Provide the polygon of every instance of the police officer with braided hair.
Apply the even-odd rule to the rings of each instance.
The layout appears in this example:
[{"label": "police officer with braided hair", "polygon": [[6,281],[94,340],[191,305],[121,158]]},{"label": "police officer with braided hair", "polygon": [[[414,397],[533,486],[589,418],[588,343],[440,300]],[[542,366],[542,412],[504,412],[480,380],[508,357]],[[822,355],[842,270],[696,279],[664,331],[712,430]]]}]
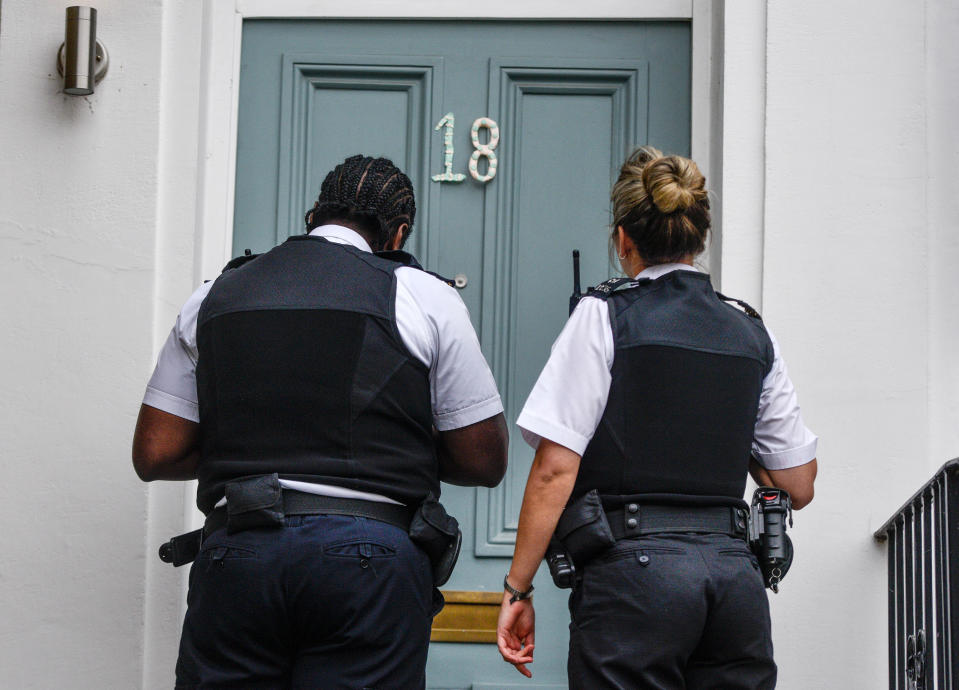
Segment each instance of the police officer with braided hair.
[{"label": "police officer with braided hair", "polygon": [[572,594],[568,675],[571,688],[689,689],[769,689],[776,683],[767,599],[759,566],[746,541],[744,493],[747,471],[762,485],[787,489],[797,510],[812,500],[817,438],[802,423],[795,393],[775,342],[754,309],[739,309],[713,290],[708,276],[693,268],[694,258],[703,251],[710,220],[705,180],[693,161],[642,147],[625,162],[613,190],[613,242],[626,278],[607,281],[581,300],[557,340],[517,422],[536,453],[523,500],[513,561],[506,578],[498,630],[498,645],[503,658],[529,677],[535,642],[531,582],[553,533],[568,547],[580,577]]},{"label": "police officer with braided hair", "polygon": [[201,548],[191,569],[188,603],[176,669],[177,687],[312,688],[423,687],[432,616],[438,609],[431,558],[410,537],[422,506],[436,506],[441,480],[462,485],[496,486],[506,470],[507,435],[501,401],[462,300],[450,286],[407,261],[400,262],[373,252],[400,249],[414,227],[415,203],[411,181],[387,159],[352,156],[327,174],[315,206],[306,214],[307,234],[294,236],[263,255],[231,263],[219,278],[200,287],[187,301],[161,351],[141,407],[133,445],[133,464],[141,479],[198,480],[197,506],[207,515]]}]

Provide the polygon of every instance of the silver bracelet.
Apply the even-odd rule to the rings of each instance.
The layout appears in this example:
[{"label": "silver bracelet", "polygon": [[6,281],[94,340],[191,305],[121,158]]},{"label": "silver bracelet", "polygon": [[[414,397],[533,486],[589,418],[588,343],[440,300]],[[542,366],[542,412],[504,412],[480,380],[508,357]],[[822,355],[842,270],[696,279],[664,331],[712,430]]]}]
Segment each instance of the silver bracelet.
[{"label": "silver bracelet", "polygon": [[522,600],[530,599],[535,586],[531,584],[528,590],[524,592],[516,589],[509,584],[508,579],[508,572],[504,577],[504,589],[511,595],[510,602],[512,604]]}]

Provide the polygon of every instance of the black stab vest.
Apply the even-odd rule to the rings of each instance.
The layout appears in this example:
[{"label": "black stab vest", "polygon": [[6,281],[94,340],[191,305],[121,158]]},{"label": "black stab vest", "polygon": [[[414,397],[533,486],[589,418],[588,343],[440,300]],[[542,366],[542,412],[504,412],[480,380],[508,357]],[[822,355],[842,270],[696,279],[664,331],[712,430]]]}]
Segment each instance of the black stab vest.
[{"label": "black stab vest", "polygon": [[773,345],[760,319],[753,318],[721,300],[714,291],[706,274],[678,269],[654,280],[644,279],[618,291],[597,290],[590,294],[607,301],[615,348],[610,391],[603,417],[583,456],[573,495],[574,499],[593,488],[608,497],[625,496],[684,502],[736,502],[743,498],[753,435],[763,381],[773,362]]},{"label": "black stab vest", "polygon": [[439,496],[438,464],[434,449],[428,369],[408,351],[399,334],[394,314],[397,263],[348,246],[305,235],[295,236],[270,251],[225,272],[216,281],[199,309],[197,329],[197,382],[202,443],[197,504],[207,514],[224,494],[225,483],[239,477],[277,472],[282,478],[333,485],[379,494],[412,506],[419,503],[430,491]]}]

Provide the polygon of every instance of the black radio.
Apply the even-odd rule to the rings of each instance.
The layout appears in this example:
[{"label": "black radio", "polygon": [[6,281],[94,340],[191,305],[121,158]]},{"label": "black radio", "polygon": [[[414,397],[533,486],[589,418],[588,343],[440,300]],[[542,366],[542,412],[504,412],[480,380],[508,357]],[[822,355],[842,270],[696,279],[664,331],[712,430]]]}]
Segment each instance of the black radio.
[{"label": "black radio", "polygon": [[552,579],[556,587],[563,589],[571,589],[575,588],[576,570],[572,560],[562,543],[554,536],[551,540],[546,552],[545,558]]}]

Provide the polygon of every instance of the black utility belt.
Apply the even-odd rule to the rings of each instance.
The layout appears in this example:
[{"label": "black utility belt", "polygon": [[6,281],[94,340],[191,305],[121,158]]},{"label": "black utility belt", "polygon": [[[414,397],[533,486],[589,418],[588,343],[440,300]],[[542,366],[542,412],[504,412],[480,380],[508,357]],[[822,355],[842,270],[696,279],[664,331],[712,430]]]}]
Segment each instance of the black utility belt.
[{"label": "black utility belt", "polygon": [[726,534],[746,540],[748,535],[747,514],[744,508],[710,505],[667,505],[626,502],[621,507],[607,511],[598,492],[591,490],[568,505],[561,515],[545,556],[554,583],[560,588],[573,588],[583,566],[612,547],[619,540],[636,538],[646,535],[673,533],[713,533]]},{"label": "black utility belt", "polygon": [[584,564],[609,548],[619,540],[661,533],[719,533],[747,539],[747,514],[744,508],[710,505],[665,505],[628,502],[621,507],[607,511],[598,492],[592,490],[569,504],[562,514],[556,527],[555,536],[563,544],[575,563]]},{"label": "black utility belt", "polygon": [[680,533],[724,534],[744,540],[757,557],[766,585],[775,592],[789,567],[793,556],[791,542],[785,533],[787,516],[791,525],[791,504],[787,491],[770,487],[760,487],[755,493],[749,510],[739,506],[707,505],[670,505],[626,502],[620,507],[606,511],[597,491],[592,490],[569,504],[562,513],[545,555],[554,583],[560,588],[573,588],[579,573],[586,564],[612,547],[617,541],[655,534]]},{"label": "black utility belt", "polygon": [[285,517],[301,515],[344,515],[369,518],[400,527],[429,557],[433,569],[434,583],[438,587],[448,580],[459,554],[462,537],[457,522],[431,494],[415,509],[402,505],[358,499],[328,496],[280,488],[278,474],[241,478],[226,484],[225,491],[227,502],[225,507],[214,509],[207,517],[203,528],[174,537],[160,547],[159,556],[162,561],[178,566],[192,562],[199,554],[203,541],[218,529],[226,528],[228,534],[254,529],[283,527]]},{"label": "black utility belt", "polygon": [[[281,489],[283,512],[284,517],[303,515],[344,515],[370,518],[396,526],[408,532],[410,527],[413,511],[407,506],[357,499],[322,495],[288,489]],[[204,526],[205,536],[225,527],[232,533],[242,529],[230,529],[229,502],[227,506],[214,509],[207,517]]]},{"label": "black utility belt", "polygon": [[248,529],[280,526],[285,516],[326,514],[359,516],[374,519],[394,525],[408,532],[410,528],[412,512],[407,506],[355,499],[328,496],[280,488],[278,480],[274,486],[271,475],[246,480],[246,495],[233,495],[232,503],[228,498],[227,505],[216,508],[208,514],[202,528],[172,538],[160,547],[159,556],[162,561],[178,567],[192,562],[199,553],[203,540],[217,530],[225,528],[230,534]]},{"label": "black utility belt", "polygon": [[606,516],[613,538],[619,540],[664,533],[718,533],[746,539],[748,514],[745,509],[728,506],[680,506],[648,505],[636,503],[627,503],[620,509],[606,511]]}]

